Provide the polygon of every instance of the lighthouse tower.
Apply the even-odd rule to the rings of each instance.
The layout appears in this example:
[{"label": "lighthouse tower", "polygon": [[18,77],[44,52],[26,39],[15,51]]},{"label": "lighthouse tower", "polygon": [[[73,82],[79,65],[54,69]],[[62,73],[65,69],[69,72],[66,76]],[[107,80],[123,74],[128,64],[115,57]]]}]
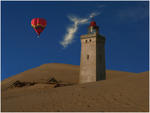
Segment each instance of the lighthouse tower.
[{"label": "lighthouse tower", "polygon": [[82,34],[80,38],[81,40],[81,51],[80,66],[80,70],[79,83],[95,82],[96,81],[100,80],[104,80],[106,79],[105,64],[105,47],[104,49],[105,43],[105,37],[99,34],[99,27],[97,26],[95,21],[91,21],[91,22],[88,28],[88,34],[83,35]]}]

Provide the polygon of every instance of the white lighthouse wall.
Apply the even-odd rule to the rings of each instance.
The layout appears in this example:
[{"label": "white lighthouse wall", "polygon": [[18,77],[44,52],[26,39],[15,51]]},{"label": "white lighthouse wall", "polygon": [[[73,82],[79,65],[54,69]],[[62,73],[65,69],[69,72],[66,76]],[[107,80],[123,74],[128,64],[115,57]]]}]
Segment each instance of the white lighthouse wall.
[{"label": "white lighthouse wall", "polygon": [[93,38],[89,38],[81,39],[81,52],[80,67],[80,76],[79,80],[81,80],[78,82],[82,83],[91,82],[95,82],[96,80],[96,37],[91,37]]}]

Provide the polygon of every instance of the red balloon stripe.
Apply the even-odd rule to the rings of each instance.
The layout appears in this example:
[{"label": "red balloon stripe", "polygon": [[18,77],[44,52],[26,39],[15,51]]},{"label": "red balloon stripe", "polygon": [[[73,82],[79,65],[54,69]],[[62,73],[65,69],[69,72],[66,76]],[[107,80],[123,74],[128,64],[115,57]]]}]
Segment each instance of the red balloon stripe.
[{"label": "red balloon stripe", "polygon": [[31,25],[34,29],[39,36],[42,31],[43,31],[47,24],[46,20],[42,18],[35,18],[31,20]]}]

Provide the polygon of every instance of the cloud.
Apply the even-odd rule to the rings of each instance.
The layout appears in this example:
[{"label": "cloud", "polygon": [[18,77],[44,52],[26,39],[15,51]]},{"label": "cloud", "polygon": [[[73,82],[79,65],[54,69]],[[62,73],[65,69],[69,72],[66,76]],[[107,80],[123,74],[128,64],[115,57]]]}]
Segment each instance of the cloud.
[{"label": "cloud", "polygon": [[73,22],[73,24],[67,28],[67,31],[63,39],[60,43],[65,49],[69,44],[71,44],[72,43],[75,36],[75,34],[77,31],[79,27],[79,25],[81,25],[89,23],[89,20],[94,17],[99,15],[101,13],[96,12],[92,12],[87,18],[81,18],[74,16],[68,16],[69,20]]}]

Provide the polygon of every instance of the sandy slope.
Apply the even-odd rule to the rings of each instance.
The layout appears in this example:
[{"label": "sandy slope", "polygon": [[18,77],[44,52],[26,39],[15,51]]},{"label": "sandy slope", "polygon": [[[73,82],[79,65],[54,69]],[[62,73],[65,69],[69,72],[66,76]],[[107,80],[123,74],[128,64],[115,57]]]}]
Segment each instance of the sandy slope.
[{"label": "sandy slope", "polygon": [[[148,84],[149,76],[149,72],[139,73],[139,74],[117,71],[113,71],[109,70],[105,73],[107,73],[107,80],[90,83],[82,84],[77,84],[79,72],[79,66],[70,65],[64,64],[56,64],[45,64],[39,67],[26,71],[15,76],[9,78],[3,81],[2,82],[2,111],[142,111],[148,111],[148,96],[149,89]],[[62,87],[52,88],[51,85],[45,83],[52,75],[58,80],[60,80],[66,83],[73,83],[76,85]],[[32,86],[23,87],[19,88],[7,88],[16,80],[33,82],[37,82],[39,83]]]}]

